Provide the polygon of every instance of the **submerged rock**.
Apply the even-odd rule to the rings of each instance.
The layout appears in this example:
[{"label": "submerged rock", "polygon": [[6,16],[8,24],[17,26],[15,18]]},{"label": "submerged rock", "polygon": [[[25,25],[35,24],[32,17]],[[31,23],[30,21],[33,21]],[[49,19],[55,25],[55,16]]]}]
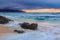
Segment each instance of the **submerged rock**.
[{"label": "submerged rock", "polygon": [[34,23],[30,24],[25,22],[21,24],[21,27],[24,29],[36,30],[38,25],[39,24]]},{"label": "submerged rock", "polygon": [[20,30],[14,30],[14,32],[20,33],[24,33],[24,31]]},{"label": "submerged rock", "polygon": [[8,21],[13,21],[5,17],[1,16],[0,17],[0,24],[5,24],[10,22]]}]

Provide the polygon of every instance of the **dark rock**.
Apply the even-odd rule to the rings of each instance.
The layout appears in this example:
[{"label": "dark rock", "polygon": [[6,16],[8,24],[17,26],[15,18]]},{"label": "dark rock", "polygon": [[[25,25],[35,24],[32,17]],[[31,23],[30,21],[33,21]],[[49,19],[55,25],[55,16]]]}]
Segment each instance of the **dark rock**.
[{"label": "dark rock", "polygon": [[33,22],[30,26],[30,29],[33,30],[37,30],[37,28],[38,24],[34,23]]},{"label": "dark rock", "polygon": [[25,29],[29,29],[30,25],[31,24],[25,22],[21,24],[21,27]]},{"label": "dark rock", "polygon": [[20,30],[14,30],[14,32],[20,33],[24,33],[24,31]]},{"label": "dark rock", "polygon": [[10,22],[8,21],[13,21],[5,17],[1,16],[0,17],[0,24],[5,24]]},{"label": "dark rock", "polygon": [[38,25],[39,24],[34,23],[30,24],[25,22],[21,24],[21,27],[24,29],[36,30]]},{"label": "dark rock", "polygon": [[14,32],[17,32],[17,30],[14,30]]}]

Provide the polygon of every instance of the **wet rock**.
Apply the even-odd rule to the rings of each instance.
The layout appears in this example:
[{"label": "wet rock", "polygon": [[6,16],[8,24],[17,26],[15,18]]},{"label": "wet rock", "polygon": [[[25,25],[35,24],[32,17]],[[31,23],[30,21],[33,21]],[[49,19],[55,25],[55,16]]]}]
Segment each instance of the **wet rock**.
[{"label": "wet rock", "polygon": [[36,30],[38,25],[39,24],[34,23],[30,24],[25,22],[21,24],[21,27],[24,29]]},{"label": "wet rock", "polygon": [[30,25],[31,24],[25,22],[21,24],[21,27],[25,29],[29,29]]},{"label": "wet rock", "polygon": [[38,24],[37,23],[33,23],[30,25],[30,29],[33,30],[37,30]]},{"label": "wet rock", "polygon": [[20,30],[14,30],[14,32],[20,33],[24,33],[24,31]]},{"label": "wet rock", "polygon": [[10,22],[8,21],[13,21],[5,17],[1,16],[0,17],[0,24],[5,24]]}]

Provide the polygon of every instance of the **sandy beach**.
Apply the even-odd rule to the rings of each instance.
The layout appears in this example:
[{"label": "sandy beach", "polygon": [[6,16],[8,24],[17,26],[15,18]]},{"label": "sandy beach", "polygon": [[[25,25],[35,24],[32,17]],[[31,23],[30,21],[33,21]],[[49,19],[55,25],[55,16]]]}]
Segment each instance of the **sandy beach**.
[{"label": "sandy beach", "polygon": [[10,30],[6,27],[2,26],[0,26],[0,36],[2,34],[13,33],[14,33],[14,32]]}]

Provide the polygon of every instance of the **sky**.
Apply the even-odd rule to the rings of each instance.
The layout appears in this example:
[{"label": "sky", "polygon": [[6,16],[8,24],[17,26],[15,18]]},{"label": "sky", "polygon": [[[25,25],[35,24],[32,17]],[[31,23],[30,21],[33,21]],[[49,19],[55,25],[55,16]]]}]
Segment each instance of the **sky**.
[{"label": "sky", "polygon": [[19,9],[31,9],[44,8],[60,8],[60,0],[0,0],[0,9],[2,8],[6,8]]},{"label": "sky", "polygon": [[54,8],[42,8],[40,9],[25,9],[22,11],[29,12],[60,12],[60,9]]}]

